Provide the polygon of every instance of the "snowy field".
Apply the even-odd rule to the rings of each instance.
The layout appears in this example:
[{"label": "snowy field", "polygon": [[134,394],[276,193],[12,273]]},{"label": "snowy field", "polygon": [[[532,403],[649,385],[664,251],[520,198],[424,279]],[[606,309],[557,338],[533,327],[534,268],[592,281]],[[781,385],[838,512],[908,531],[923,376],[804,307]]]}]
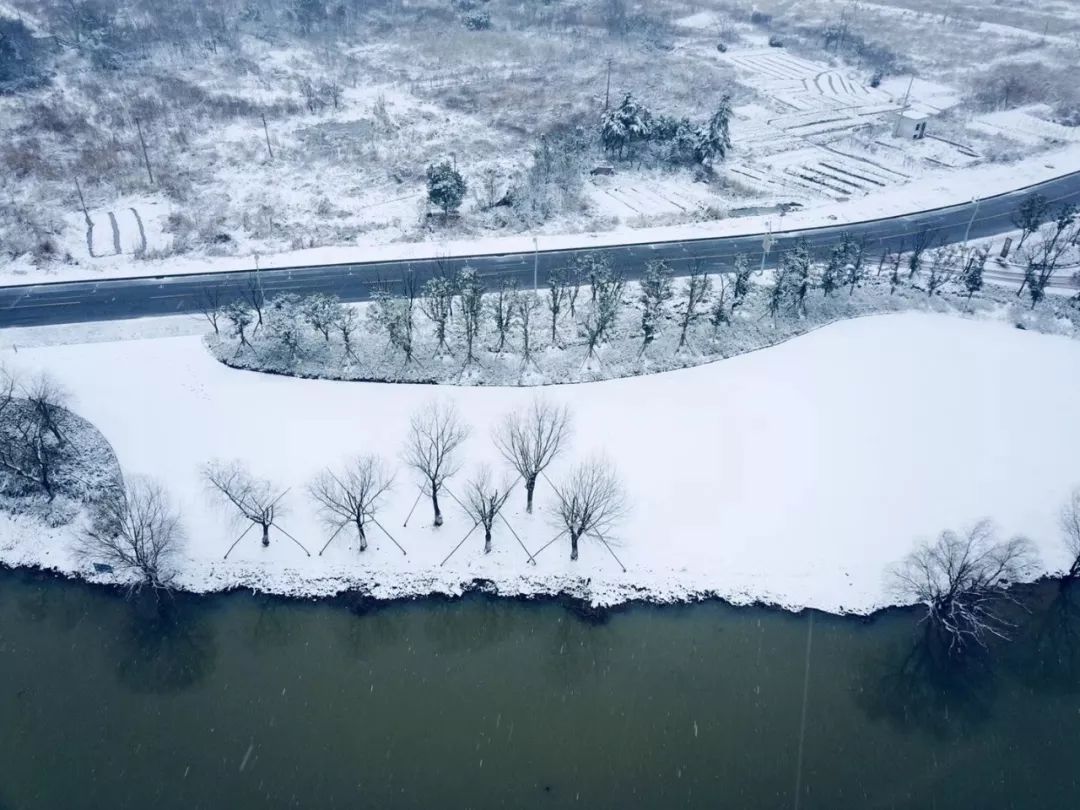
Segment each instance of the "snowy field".
[{"label": "snowy field", "polygon": [[[1079,140],[1056,86],[1000,109],[972,96],[976,77],[1001,66],[1023,72],[1027,60],[1059,72],[1075,63],[1074,13],[1055,6],[1058,33],[1035,32],[1013,17],[1021,11],[958,5],[945,11],[911,0],[887,4],[778,0],[753,5],[774,21],[755,25],[749,4],[674,0],[634,5],[635,28],[621,34],[608,31],[603,0],[571,4],[528,4],[491,0],[492,31],[467,31],[442,0],[418,0],[357,15],[312,36],[298,34],[288,16],[230,20],[220,32],[194,11],[175,35],[136,50],[130,69],[102,72],[69,48],[50,55],[51,84],[0,97],[0,162],[12,168],[0,177],[0,284],[252,266],[256,252],[265,266],[459,251],[457,244],[494,252],[533,247],[533,233],[549,246],[663,238],[652,231],[667,229],[703,234],[765,229],[764,218],[741,219],[739,213],[801,203],[803,226],[878,214],[947,187],[963,203],[986,191],[980,170],[1010,170],[1014,187],[1033,181],[1026,162],[1057,163],[1054,152]],[[688,166],[613,160],[594,137],[605,96],[616,101],[630,91],[656,114],[703,119],[730,93],[732,151],[710,183]],[[540,219],[492,202],[524,187],[540,138],[570,130],[594,135],[566,150],[572,162]],[[459,220],[447,226],[426,219],[424,170],[429,163],[450,159],[458,165],[470,187]],[[916,142],[892,137],[893,113],[905,104],[933,115],[928,139]],[[880,55],[876,59],[823,46],[821,31],[841,18]],[[9,0],[4,7],[26,20],[31,30],[51,33],[59,26],[52,6],[32,0]],[[334,88],[315,101],[303,90],[313,83]],[[615,176],[591,176],[590,169],[612,163]],[[139,137],[144,134],[154,179],[150,181]],[[877,76],[882,52],[895,59]],[[72,186],[80,179],[86,211]],[[786,45],[768,47],[774,32]]]},{"label": "snowy field", "polygon": [[[889,602],[882,572],[921,539],[991,516],[1005,534],[1024,532],[1040,546],[1045,571],[1056,571],[1065,563],[1056,528],[1057,511],[1080,480],[1080,433],[1072,428],[1080,403],[1080,342],[947,316],[903,314],[840,323],[768,350],[693,369],[615,381],[543,389],[547,399],[570,406],[576,425],[569,451],[550,473],[558,481],[575,461],[604,452],[623,478],[633,508],[614,537],[625,574],[601,544],[583,542],[580,561],[571,564],[565,539],[541,552],[534,567],[511,534],[496,528],[492,555],[482,555],[482,537],[474,535],[445,566],[439,566],[472,522],[447,498],[445,527],[432,529],[429,506],[421,502],[407,530],[401,526],[417,494],[409,473],[399,460],[410,414],[436,396],[451,398],[474,430],[463,451],[465,470],[449,484],[455,492],[479,462],[498,462],[488,434],[495,420],[533,397],[530,390],[358,384],[289,379],[231,370],[213,360],[195,336],[5,350],[0,359],[14,368],[48,370],[71,390],[74,410],[94,423],[113,444],[124,471],[160,477],[180,504],[189,536],[180,582],[192,591],[248,587],[283,593],[319,595],[357,587],[382,597],[458,592],[475,579],[489,580],[501,594],[571,593],[604,605],[637,598],[672,600],[714,594],[737,603],[759,601],[864,613]],[[316,471],[356,452],[379,452],[398,467],[397,485],[379,518],[409,552],[406,557],[376,532],[365,555],[339,538],[322,557],[309,557],[278,533],[267,550],[250,534],[224,563],[221,556],[240,529],[209,497],[198,471],[207,460],[240,458],[287,493],[283,526],[314,551],[326,539],[303,489]],[[64,534],[6,518],[0,528],[0,560],[76,570]],[[517,491],[507,517],[532,552],[556,534],[550,519],[551,491],[538,488],[536,515],[527,517]]]},{"label": "snowy field", "polygon": [[[855,199],[829,202],[779,216],[762,214],[697,223],[635,228],[625,226],[602,232],[548,233],[469,239],[446,238],[427,242],[366,243],[309,248],[259,256],[259,268],[266,269],[295,266],[461,256],[583,248],[765,233],[768,229],[790,231],[898,216],[935,208],[969,204],[973,198],[998,195],[1080,171],[1080,142],[1013,165],[990,165],[971,167],[961,175],[946,170],[925,175],[921,183],[880,190]],[[66,280],[250,270],[254,267],[254,255],[220,256],[186,255],[133,262],[123,253],[85,261],[75,268],[40,267],[24,259],[0,266],[0,284],[27,284]]]}]

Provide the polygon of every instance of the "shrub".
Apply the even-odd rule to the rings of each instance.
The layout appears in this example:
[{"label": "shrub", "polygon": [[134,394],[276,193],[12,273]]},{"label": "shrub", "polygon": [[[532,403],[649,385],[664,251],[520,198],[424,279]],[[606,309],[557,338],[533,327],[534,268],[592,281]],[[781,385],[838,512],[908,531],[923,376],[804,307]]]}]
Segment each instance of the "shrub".
[{"label": "shrub", "polygon": [[464,15],[462,21],[465,27],[469,30],[477,31],[482,30],[489,30],[491,26],[490,14],[485,11],[481,11]]}]

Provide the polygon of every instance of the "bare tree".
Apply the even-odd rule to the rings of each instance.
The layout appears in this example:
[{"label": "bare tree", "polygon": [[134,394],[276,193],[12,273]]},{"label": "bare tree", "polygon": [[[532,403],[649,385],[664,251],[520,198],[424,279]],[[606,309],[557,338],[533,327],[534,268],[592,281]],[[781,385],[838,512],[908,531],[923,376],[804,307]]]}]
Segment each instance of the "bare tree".
[{"label": "bare tree", "polygon": [[59,423],[65,413],[68,397],[66,390],[51,376],[43,373],[35,377],[23,390],[23,396],[30,405],[41,428],[53,436],[60,447],[66,445],[66,439],[60,427]]},{"label": "bare tree", "polygon": [[490,297],[490,308],[493,324],[497,338],[497,343],[493,351],[497,354],[501,353],[504,347],[514,319],[514,313],[513,304],[515,300],[514,292],[516,288],[516,283],[512,281],[508,284],[503,282]]},{"label": "bare tree", "polygon": [[250,309],[247,304],[239,300],[234,300],[225,307],[224,314],[231,324],[233,336],[239,340],[239,348],[251,345],[247,335],[247,329],[252,325],[254,318]]},{"label": "bare tree", "polygon": [[443,275],[439,275],[427,280],[424,285],[419,300],[420,309],[431,321],[434,327],[437,344],[435,353],[436,357],[443,351],[449,352],[447,341],[447,329],[452,313],[454,297],[456,293],[455,285],[452,280]]},{"label": "bare tree", "polygon": [[953,276],[957,258],[955,251],[950,247],[941,247],[932,251],[929,266],[926,287],[928,297],[932,297],[942,287],[951,280]]},{"label": "bare tree", "polygon": [[858,241],[848,240],[848,262],[845,269],[846,275],[846,282],[849,288],[849,297],[853,295],[854,290],[866,275],[865,265],[866,247],[866,237],[862,236]]},{"label": "bare tree", "polygon": [[558,407],[538,397],[526,408],[506,415],[493,431],[493,441],[506,461],[515,469],[525,483],[526,495],[526,511],[532,513],[535,487],[539,477],[561,453],[572,429],[570,414],[566,406]]},{"label": "bare tree", "polygon": [[559,316],[569,296],[569,290],[568,271],[564,269],[556,269],[549,275],[547,304],[550,315],[550,338],[552,346],[557,344],[557,329]]},{"label": "bare tree", "polygon": [[266,301],[260,277],[257,270],[247,274],[246,297],[251,309],[255,312],[256,316],[255,331],[262,327],[264,322],[263,311]]},{"label": "bare tree", "polygon": [[889,282],[890,284],[890,295],[894,294],[896,289],[901,285],[900,269],[902,261],[902,245],[892,256],[890,262]]},{"label": "bare tree", "polygon": [[521,332],[522,344],[522,357],[523,363],[528,363],[532,356],[531,347],[532,325],[535,314],[540,307],[540,302],[536,294],[532,291],[526,291],[519,294],[515,293],[513,310],[516,315],[516,320]]},{"label": "bare tree", "polygon": [[983,276],[986,263],[989,256],[989,249],[985,247],[980,247],[968,253],[960,279],[967,293],[967,298],[969,302],[974,294],[983,288],[984,281]]},{"label": "bare tree", "polygon": [[641,328],[642,332],[642,353],[653,342],[660,329],[660,324],[666,313],[667,303],[673,296],[672,271],[665,261],[647,261],[640,285],[640,301],[642,308]]},{"label": "bare tree", "polygon": [[262,546],[267,547],[270,543],[269,529],[275,525],[290,539],[307,552],[306,548],[280,526],[277,521],[281,511],[280,501],[288,490],[274,496],[271,484],[268,480],[255,478],[238,462],[226,463],[213,462],[204,467],[204,476],[210,488],[234,508],[241,518],[251,523],[236,540],[225,554],[226,558],[252,527],[259,526],[262,532]]},{"label": "bare tree", "polygon": [[1080,577],[1080,487],[1072,492],[1069,500],[1063,508],[1061,514],[1060,519],[1065,545],[1071,559],[1070,567],[1066,576],[1071,579]]},{"label": "bare tree", "polygon": [[1050,211],[1050,202],[1042,194],[1034,194],[1025,198],[1020,204],[1012,216],[1012,222],[1021,232],[1021,237],[1017,245],[1017,250],[1021,249],[1028,237],[1040,230]]},{"label": "bare tree", "polygon": [[720,274],[717,278],[717,293],[709,310],[709,322],[715,334],[721,327],[729,323],[736,306],[733,302],[730,312],[727,305],[728,282],[724,274]]},{"label": "bare tree", "polygon": [[484,528],[485,535],[484,554],[490,553],[491,547],[493,526],[507,500],[512,489],[512,484],[505,481],[499,487],[492,483],[491,469],[484,465],[473,478],[466,484],[463,505],[466,511],[476,524]]},{"label": "bare tree", "polygon": [[362,455],[351,460],[339,472],[326,468],[309,484],[308,491],[317,504],[325,523],[333,530],[333,534],[319,553],[323,552],[344,527],[351,524],[357,532],[360,552],[365,551],[368,547],[366,525],[374,520],[380,502],[393,485],[394,477],[380,458],[374,455]]},{"label": "bare tree", "polygon": [[603,541],[603,534],[616,524],[625,513],[625,498],[622,487],[610,463],[600,459],[592,459],[575,468],[567,480],[555,488],[559,503],[558,514],[565,533],[569,535],[571,542],[571,560],[577,560],[579,542],[582,537],[589,534],[598,535]]},{"label": "bare tree", "polygon": [[737,254],[734,260],[734,280],[732,292],[732,311],[739,308],[743,303],[750,290],[753,271],[745,254]]},{"label": "bare tree", "polygon": [[200,311],[212,327],[215,336],[220,335],[220,321],[224,315],[225,304],[223,298],[223,290],[221,284],[217,284],[202,288],[200,299]]},{"label": "bare tree", "polygon": [[917,275],[921,269],[925,252],[928,250],[933,240],[934,234],[930,229],[923,228],[914,235],[912,242],[912,248],[908,255],[908,280],[913,280]]},{"label": "bare tree", "polygon": [[[6,400],[0,424],[0,470],[10,481],[4,488],[15,489],[10,483],[11,479],[32,490],[41,490],[50,501],[56,496],[56,477],[63,462],[65,453],[56,436],[26,399],[12,396]],[[51,418],[58,421],[59,415],[53,414]]]},{"label": "bare tree", "polygon": [[413,301],[408,298],[395,295],[388,289],[379,289],[373,295],[368,314],[369,320],[386,334],[390,346],[402,352],[406,364],[412,363],[414,352],[414,330]]},{"label": "bare tree", "polygon": [[[353,336],[361,324],[357,310],[350,306],[343,306],[334,324],[335,329],[341,338],[345,355],[354,359],[358,360],[352,346]],[[411,352],[406,359],[411,359]]]},{"label": "bare tree", "polygon": [[470,267],[464,267],[458,275],[457,286],[460,295],[461,313],[461,327],[464,339],[466,351],[464,365],[467,366],[476,361],[475,354],[475,347],[482,325],[484,286],[477,271]]},{"label": "bare tree", "polygon": [[456,452],[469,435],[469,428],[461,422],[456,408],[450,400],[439,400],[430,402],[412,417],[405,452],[406,463],[422,475],[427,494],[431,497],[434,516],[434,526],[441,526],[443,522],[438,496],[446,480],[461,468]]},{"label": "bare tree", "polygon": [[1044,297],[1046,289],[1052,280],[1066,251],[1075,244],[1080,231],[1076,223],[1076,208],[1066,203],[1059,211],[1049,232],[1041,232],[1038,242],[1022,252],[1026,263],[1024,278],[1017,292],[1018,297],[1027,288],[1033,309]]},{"label": "bare tree", "polygon": [[330,334],[339,319],[344,308],[337,296],[319,293],[305,297],[301,304],[300,311],[305,321],[316,331],[323,336],[327,344],[330,339]]},{"label": "bare tree", "polygon": [[117,571],[138,577],[128,586],[130,591],[137,591],[144,586],[170,589],[174,575],[173,558],[185,538],[179,516],[162,486],[150,478],[132,477],[121,486],[112,487],[92,507],[90,524],[80,542],[79,552],[83,557],[107,564]]},{"label": "bare tree", "polygon": [[903,599],[913,598],[927,606],[927,617],[948,639],[950,652],[960,654],[972,643],[985,648],[990,637],[1006,639],[1013,626],[1001,608],[1004,604],[1013,600],[1008,591],[1009,586],[1032,574],[1035,569],[1035,553],[1030,541],[1019,537],[1003,542],[997,542],[991,522],[982,521],[963,534],[946,530],[934,541],[924,542],[902,562],[892,568],[889,573],[895,593]]},{"label": "bare tree", "polygon": [[4,366],[0,365],[0,426],[5,425],[6,414],[10,414],[11,409],[15,402],[15,393],[17,386],[17,378],[7,370]]},{"label": "bare tree", "polygon": [[687,335],[690,327],[704,316],[701,307],[707,300],[711,292],[712,282],[706,270],[699,263],[693,269],[683,285],[682,292],[683,296],[681,301],[676,305],[679,317],[680,336],[676,352],[684,348],[687,342]]},{"label": "bare tree", "polygon": [[615,326],[623,299],[625,281],[622,275],[614,272],[606,272],[598,276],[594,284],[595,299],[592,303],[583,325],[586,334],[587,356],[592,357],[597,349]]}]

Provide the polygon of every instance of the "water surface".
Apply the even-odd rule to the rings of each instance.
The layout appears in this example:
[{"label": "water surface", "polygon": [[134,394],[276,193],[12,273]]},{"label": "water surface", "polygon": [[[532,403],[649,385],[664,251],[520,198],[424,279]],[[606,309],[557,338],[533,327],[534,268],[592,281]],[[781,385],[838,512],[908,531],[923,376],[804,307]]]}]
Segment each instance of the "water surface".
[{"label": "water surface", "polygon": [[1080,795],[1080,596],[1051,585],[1036,589],[1016,641],[960,673],[928,654],[912,611],[891,611],[870,621],[706,604],[683,607],[630,607],[598,623],[583,620],[561,605],[471,597],[455,602],[428,600],[357,611],[345,603],[292,602],[244,594],[177,600],[166,618],[101,589],[30,574],[0,571],[0,808],[540,807],[867,808],[1076,807]]}]

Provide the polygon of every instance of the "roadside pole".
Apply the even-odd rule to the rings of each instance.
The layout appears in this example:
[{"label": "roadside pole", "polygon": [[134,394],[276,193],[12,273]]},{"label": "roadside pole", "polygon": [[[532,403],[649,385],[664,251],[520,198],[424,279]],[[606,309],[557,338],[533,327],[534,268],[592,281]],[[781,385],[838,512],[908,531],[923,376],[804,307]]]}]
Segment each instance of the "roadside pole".
[{"label": "roadside pole", "polygon": [[767,220],[767,232],[763,238],[762,247],[762,257],[760,269],[762,272],[765,270],[766,258],[771,249],[772,243],[772,231],[771,220]]},{"label": "roadside pole", "polygon": [[538,293],[538,241],[536,236],[533,237],[534,247],[534,293]]},{"label": "roadside pole", "polygon": [[963,242],[965,249],[966,249],[972,227],[977,215],[981,201],[979,197],[975,197],[971,199],[974,204],[974,209],[971,217],[967,225]]}]

